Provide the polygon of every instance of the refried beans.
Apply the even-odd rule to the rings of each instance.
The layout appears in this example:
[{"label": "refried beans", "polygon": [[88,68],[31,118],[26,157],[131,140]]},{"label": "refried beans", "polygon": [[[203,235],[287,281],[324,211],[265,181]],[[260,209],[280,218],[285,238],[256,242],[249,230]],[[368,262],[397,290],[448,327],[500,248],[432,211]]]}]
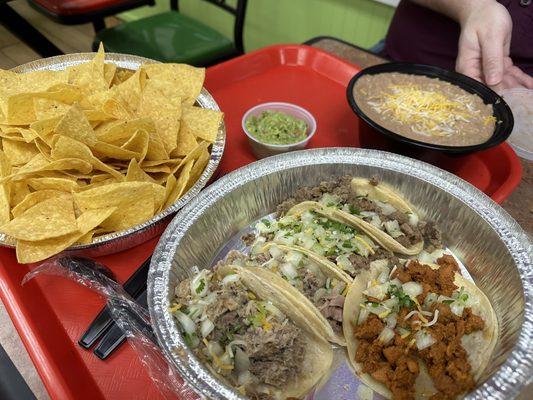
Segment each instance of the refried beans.
[{"label": "refried beans", "polygon": [[353,95],[358,106],[370,118],[386,129],[408,138],[428,143],[451,146],[466,146],[484,143],[493,135],[496,121],[493,115],[493,108],[491,104],[485,104],[480,97],[448,82],[424,76],[392,72],[362,76],[356,83],[353,89]]}]

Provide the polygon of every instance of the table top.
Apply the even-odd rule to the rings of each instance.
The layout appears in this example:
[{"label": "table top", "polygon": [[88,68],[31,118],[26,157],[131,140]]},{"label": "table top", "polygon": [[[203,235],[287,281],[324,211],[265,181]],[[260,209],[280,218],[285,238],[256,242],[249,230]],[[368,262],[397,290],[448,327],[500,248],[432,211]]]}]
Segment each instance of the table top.
[{"label": "table top", "polygon": [[[37,399],[42,400],[50,399],[4,307],[0,303],[0,343],[30,387]],[[515,191],[502,205],[529,234],[533,236],[533,162],[521,159],[523,170],[523,179]],[[326,37],[313,40],[310,44],[364,68],[373,65],[385,62],[382,58],[350,44],[333,38]],[[531,384],[521,395],[519,399],[533,398],[533,387]]]}]

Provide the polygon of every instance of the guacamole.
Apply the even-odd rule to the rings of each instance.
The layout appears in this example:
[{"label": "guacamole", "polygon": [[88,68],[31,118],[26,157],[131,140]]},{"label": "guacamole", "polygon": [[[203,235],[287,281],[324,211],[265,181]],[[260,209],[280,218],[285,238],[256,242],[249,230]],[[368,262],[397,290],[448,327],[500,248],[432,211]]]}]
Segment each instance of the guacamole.
[{"label": "guacamole", "polygon": [[284,145],[296,143],[304,140],[307,136],[306,132],[308,127],[305,121],[284,113],[276,111],[265,111],[257,116],[251,116],[245,121],[246,128],[250,134],[252,136],[259,141],[267,144]]}]

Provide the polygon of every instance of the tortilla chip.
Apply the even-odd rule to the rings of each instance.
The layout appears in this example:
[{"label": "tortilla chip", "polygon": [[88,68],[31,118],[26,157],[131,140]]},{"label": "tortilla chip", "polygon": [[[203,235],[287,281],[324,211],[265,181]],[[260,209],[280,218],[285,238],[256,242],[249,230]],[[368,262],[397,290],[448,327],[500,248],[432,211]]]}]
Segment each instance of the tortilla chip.
[{"label": "tortilla chip", "polygon": [[170,153],[171,157],[182,157],[188,155],[192,150],[196,148],[198,144],[196,139],[194,135],[190,131],[186,129],[184,130],[181,126],[178,136],[177,145],[175,149]]},{"label": "tortilla chip", "polygon": [[64,196],[45,200],[36,204],[8,223],[0,227],[0,231],[16,239],[28,241],[36,241],[53,238],[72,233],[78,230],[74,213],[73,200],[71,196]]},{"label": "tortilla chip", "polygon": [[149,134],[149,139],[147,152],[145,158],[148,160],[164,160],[169,158],[169,155],[166,150],[163,141],[157,132],[152,132],[154,133]]},{"label": "tortilla chip", "polygon": [[25,181],[19,182],[11,182],[9,186],[10,188],[10,201],[11,209],[17,205],[25,199],[30,193],[29,187]]},{"label": "tortilla chip", "polygon": [[224,114],[222,112],[198,107],[184,107],[182,114],[182,118],[180,135],[190,134],[196,138],[202,139],[212,143],[215,141],[220,128],[221,122],[222,124]]},{"label": "tortilla chip", "polygon": [[112,98],[119,102],[130,115],[136,115],[139,110],[144,82],[146,79],[146,75],[145,71],[141,69],[136,71],[134,74],[125,81],[118,85],[112,88]]},{"label": "tortilla chip", "polygon": [[146,71],[148,78],[160,83],[159,89],[169,98],[178,97],[182,97],[184,104],[193,105],[200,93],[205,79],[205,68],[198,68],[183,64],[145,64],[140,68]]},{"label": "tortilla chip", "polygon": [[[0,185],[0,226],[10,221],[10,183],[4,183]],[[7,158],[4,153],[0,149],[0,177],[10,176],[11,172],[11,166]]]},{"label": "tortilla chip", "polygon": [[30,178],[25,181],[29,187],[36,191],[49,189],[56,190],[64,191],[69,193],[73,191],[78,190],[79,186],[77,182],[67,178],[47,177],[39,177],[37,178]]},{"label": "tortilla chip", "polygon": [[43,202],[43,201],[55,198],[64,197],[71,198],[71,194],[64,191],[60,191],[51,189],[47,189],[45,190],[41,190],[30,193],[20,202],[11,210],[13,217],[18,217],[22,215],[25,211],[39,203]]},{"label": "tortilla chip", "polygon": [[16,166],[23,165],[31,160],[39,152],[33,143],[28,143],[8,140],[4,139],[2,142],[3,149],[11,165]]},{"label": "tortilla chip", "polygon": [[137,158],[140,159],[142,154],[131,151],[103,142],[97,142],[93,147],[94,152],[98,155],[98,158],[107,157],[115,159],[125,160],[129,160]]},{"label": "tortilla chip", "polygon": [[139,130],[143,130],[149,133],[155,132],[156,128],[154,122],[149,118],[138,118],[138,119],[119,121],[109,124],[98,129],[96,133],[98,140],[111,144],[119,146],[123,145]]},{"label": "tortilla chip", "polygon": [[78,226],[78,231],[60,237],[38,241],[17,241],[17,246],[16,250],[17,256],[17,260],[21,263],[32,263],[44,260],[66,249],[78,241],[95,227],[99,225],[115,211],[115,208],[110,208],[106,209],[91,210],[80,215],[76,221]]},{"label": "tortilla chip", "polygon": [[54,130],[56,134],[70,137],[89,146],[93,145],[98,141],[92,128],[83,111],[78,104],[74,104],[60,120]]},{"label": "tortilla chip", "polygon": [[53,159],[59,160],[70,155],[71,157],[75,157],[88,163],[96,169],[110,174],[118,180],[124,180],[124,176],[95,157],[88,146],[74,139],[67,136],[55,136],[56,140],[51,154]]},{"label": "tortilla chip", "polygon": [[90,209],[108,207],[118,207],[117,211],[101,226],[107,229],[115,231],[123,230],[149,219],[153,216],[154,210],[154,185],[144,182],[124,182],[120,183],[114,183],[73,194],[78,207],[83,211]]},{"label": "tortilla chip", "polygon": [[34,101],[34,109],[36,120],[40,120],[63,116],[65,114],[66,114],[71,106],[68,104],[55,100],[43,98],[35,98]]},{"label": "tortilla chip", "polygon": [[181,172],[177,180],[174,188],[171,193],[166,200],[165,205],[164,203],[163,209],[165,209],[176,202],[183,194],[188,181],[189,181],[190,172],[193,166],[194,161],[190,159],[190,161],[186,163]]},{"label": "tortilla chip", "polygon": [[126,181],[153,182],[151,183],[155,182],[150,176],[143,171],[143,170],[139,165],[136,159],[132,159],[129,164],[126,176]]},{"label": "tortilla chip", "polygon": [[121,147],[126,150],[132,151],[140,155],[136,157],[139,162],[143,161],[146,157],[148,151],[150,140],[150,136],[148,132],[142,129],[135,132],[133,136]]},{"label": "tortilla chip", "polygon": [[201,176],[205,169],[208,163],[210,158],[210,154],[205,147],[202,147],[201,153],[198,158],[195,162],[190,172],[189,180],[186,187],[185,186],[185,191],[188,191],[198,180]]}]

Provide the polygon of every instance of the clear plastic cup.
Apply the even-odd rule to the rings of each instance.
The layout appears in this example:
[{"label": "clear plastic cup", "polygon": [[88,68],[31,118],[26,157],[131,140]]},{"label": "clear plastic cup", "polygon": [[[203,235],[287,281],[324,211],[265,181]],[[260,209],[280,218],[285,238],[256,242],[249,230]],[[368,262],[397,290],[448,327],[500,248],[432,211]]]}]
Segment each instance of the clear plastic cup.
[{"label": "clear plastic cup", "polygon": [[[291,151],[299,150],[305,148],[315,133],[317,125],[315,119],[310,112],[303,108],[294,104],[281,102],[271,102],[258,105],[248,110],[244,115],[242,119],[242,128],[247,136],[253,152],[255,156],[259,159],[274,155]],[[260,141],[251,135],[246,128],[246,121],[249,117],[258,115],[265,111],[276,111],[284,113],[305,121],[308,127],[305,139],[299,142],[285,145],[280,145],[264,143]]]},{"label": "clear plastic cup", "polygon": [[514,121],[514,127],[511,136],[506,140],[513,148],[519,157],[529,160],[533,160],[533,90],[520,88],[514,89],[506,89],[501,93],[504,99],[511,109],[513,113]]}]

